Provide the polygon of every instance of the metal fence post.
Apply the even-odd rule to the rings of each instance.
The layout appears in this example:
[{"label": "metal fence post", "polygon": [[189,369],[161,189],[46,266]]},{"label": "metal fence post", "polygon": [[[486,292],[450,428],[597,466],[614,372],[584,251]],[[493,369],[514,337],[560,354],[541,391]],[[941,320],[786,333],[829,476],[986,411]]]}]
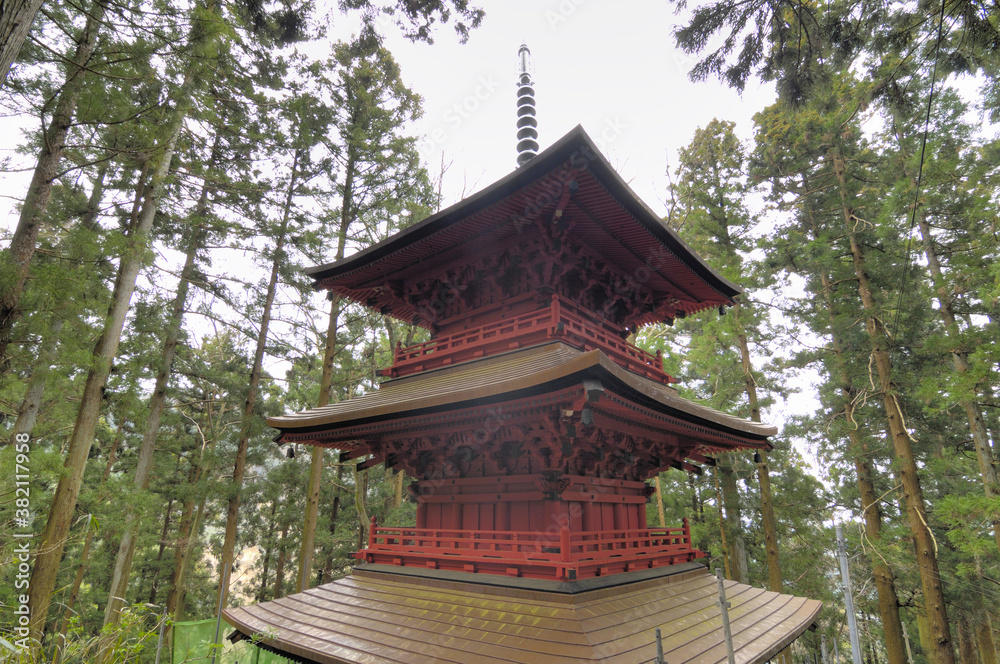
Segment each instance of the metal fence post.
[{"label": "metal fence post", "polygon": [[726,599],[724,584],[721,570],[716,568],[716,573],[719,598],[718,603],[720,608],[723,626],[723,634],[727,650],[728,664],[735,664],[735,657],[728,611],[729,607],[729,603]]}]

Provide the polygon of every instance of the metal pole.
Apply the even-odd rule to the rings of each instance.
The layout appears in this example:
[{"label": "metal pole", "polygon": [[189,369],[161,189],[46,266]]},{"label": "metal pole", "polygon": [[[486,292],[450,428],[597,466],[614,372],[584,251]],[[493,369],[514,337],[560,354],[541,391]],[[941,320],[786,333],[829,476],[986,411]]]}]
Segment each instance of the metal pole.
[{"label": "metal pole", "polygon": [[165,610],[161,618],[157,647],[156,651],[155,664],[160,664],[161,651],[163,646],[164,634],[167,617],[166,611]]},{"label": "metal pole", "polygon": [[[839,638],[834,640],[834,664],[840,664],[839,657]],[[838,638],[839,634],[838,632]]]},{"label": "metal pole", "polygon": [[902,630],[906,649],[907,657],[909,664],[914,664],[907,627],[906,623],[902,623]]},{"label": "metal pole", "polygon": [[846,551],[846,543],[844,539],[842,526],[838,524],[835,528],[841,572],[851,647],[851,652],[853,664],[861,664],[861,650],[856,619]]},{"label": "metal pole", "polygon": [[661,630],[658,626],[656,629],[655,627],[656,651],[656,664],[665,664],[662,642],[661,634]]},{"label": "metal pole", "polygon": [[821,658],[822,664],[829,664],[829,655],[827,646],[826,635],[822,633],[821,638]]},{"label": "metal pole", "polygon": [[219,638],[221,623],[221,614],[223,607],[223,600],[227,590],[230,565],[227,563],[224,567],[222,584],[220,588],[217,615],[217,620],[215,636],[212,646],[212,653],[211,664],[215,664],[218,650],[216,647],[219,643]]},{"label": "metal pole", "polygon": [[728,612],[729,603],[726,599],[724,584],[722,574],[722,570],[717,568],[716,571],[719,598],[718,603],[720,608],[723,626],[723,634],[727,650],[728,664],[735,664],[735,657],[731,629]]}]

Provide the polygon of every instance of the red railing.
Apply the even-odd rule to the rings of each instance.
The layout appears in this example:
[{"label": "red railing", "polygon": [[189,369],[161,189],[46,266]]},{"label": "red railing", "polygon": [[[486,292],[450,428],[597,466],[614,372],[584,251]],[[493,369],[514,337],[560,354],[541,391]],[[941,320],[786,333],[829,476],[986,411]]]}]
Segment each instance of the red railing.
[{"label": "red railing", "polygon": [[682,527],[613,531],[572,532],[566,526],[552,532],[420,529],[416,528],[378,527],[373,520],[369,533],[368,547],[358,552],[358,557],[366,562],[471,571],[568,580],[687,562],[703,555],[691,546],[690,529],[686,518]]},{"label": "red railing", "polygon": [[622,340],[613,332],[607,330],[587,312],[553,295],[550,307],[449,335],[442,335],[428,341],[406,347],[396,346],[393,367],[384,371],[385,375],[397,377],[532,345],[553,339],[559,339],[584,350],[601,349],[618,364],[634,372],[659,382],[668,383],[679,382],[664,371],[661,353],[652,354]]}]

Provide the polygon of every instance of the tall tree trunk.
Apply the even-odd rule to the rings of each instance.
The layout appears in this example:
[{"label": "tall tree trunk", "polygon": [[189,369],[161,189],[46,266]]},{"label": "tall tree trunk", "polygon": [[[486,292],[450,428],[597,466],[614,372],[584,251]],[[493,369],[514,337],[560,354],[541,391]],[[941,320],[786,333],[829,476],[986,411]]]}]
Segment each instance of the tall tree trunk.
[{"label": "tall tree trunk", "polygon": [[658,472],[653,478],[655,495],[657,504],[657,511],[659,527],[666,528],[666,524],[663,494],[660,475]]},{"label": "tall tree trunk", "polygon": [[283,525],[278,544],[278,556],[276,564],[273,599],[278,599],[284,596],[284,571],[287,557],[286,550],[286,542],[289,526],[287,522]]},{"label": "tall tree trunk", "polygon": [[220,564],[221,601],[223,608],[227,606],[229,584],[224,582],[227,576],[224,571],[231,568],[234,561],[240,499],[246,464],[247,451],[255,414],[267,337],[280,269],[285,258],[284,249],[287,231],[292,213],[294,197],[298,182],[298,168],[303,151],[299,147],[295,153],[283,208],[281,225],[275,241],[274,256],[263,308],[246,400],[244,405],[228,504],[224,540]]},{"label": "tall tree trunk", "polygon": [[[187,572],[196,545],[206,499],[204,492],[198,501],[192,495],[185,500],[178,528],[178,535],[175,551],[175,558],[170,590],[166,604],[166,613],[177,623],[183,618],[183,609]],[[202,442],[196,462],[193,462],[188,477],[188,486],[196,486],[202,481],[207,471],[204,458],[209,442],[203,435]],[[216,419],[213,412],[214,395],[205,394],[205,400],[207,404],[204,423],[209,432],[213,448],[215,439],[214,423]],[[221,419],[226,409],[223,401],[218,418]]]},{"label": "tall tree trunk", "polygon": [[[335,537],[341,502],[341,485],[343,481],[344,463],[338,463],[333,504],[331,509],[330,524],[329,530],[331,538]],[[328,553],[322,574],[323,584],[332,581],[333,563],[335,559],[333,546]]]},{"label": "tall tree trunk", "polygon": [[[769,589],[775,592],[781,592],[783,586],[777,540],[777,532],[766,451],[761,451],[759,455],[760,461],[756,463],[761,501],[761,510],[769,584]],[[760,422],[761,418],[756,381],[753,375],[753,368],[747,338],[740,320],[743,305],[739,301],[734,305],[732,315],[736,317],[740,332],[737,338],[745,384],[744,388],[748,401],[750,419],[755,422]],[[786,656],[783,650],[782,658]]]},{"label": "tall tree trunk", "polygon": [[[29,383],[20,407],[10,439],[15,440],[18,434],[30,434],[34,427],[43,399],[47,377],[49,373],[48,367],[56,357],[59,345],[58,339],[65,322],[66,314],[58,309],[66,303],[67,294],[61,294],[58,305],[50,323],[46,341],[34,364]],[[100,166],[85,213],[81,220],[81,227],[93,232],[98,230],[98,215],[108,169],[106,162]]]},{"label": "tall tree trunk", "polygon": [[725,511],[726,535],[729,546],[732,579],[743,584],[749,584],[749,574],[741,512],[739,491],[733,465],[733,458],[730,452],[717,455],[719,475]]},{"label": "tall tree trunk", "polygon": [[152,577],[148,602],[151,605],[155,605],[158,589],[158,585],[159,577],[158,573],[165,549],[171,523],[171,516],[175,500],[172,496],[168,501],[167,506],[164,513],[163,524],[158,544],[158,551],[152,571]]},{"label": "tall tree trunk", "polygon": [[[138,274],[144,263],[150,233],[158,207],[161,190],[169,172],[178,135],[191,106],[195,72],[189,69],[175,97],[175,105],[166,104],[166,116],[160,124],[162,141],[147,165],[152,164],[148,185],[144,186],[145,178],[140,176],[126,247],[119,264],[118,273],[103,331],[94,349],[92,362],[82,396],[74,429],[68,444],[65,465],[66,471],[62,476],[55,491],[46,526],[41,536],[30,583],[29,605],[31,610],[30,634],[40,642],[67,535],[83,479],[86,464],[99,418],[104,389],[119,342]],[[208,44],[203,40],[214,40],[215,30],[205,30],[200,21],[196,21],[189,40],[194,52],[201,52]],[[205,62],[198,61],[198,67],[204,66]]]},{"label": "tall tree trunk", "polygon": [[978,654],[974,637],[970,624],[969,618],[963,616],[959,621],[958,629],[959,635],[959,646],[961,661],[962,664],[979,664]]},{"label": "tall tree trunk", "polygon": [[4,85],[9,70],[21,49],[29,33],[34,19],[44,0],[0,0],[0,86]]},{"label": "tall tree trunk", "polygon": [[278,501],[274,500],[272,504],[265,543],[266,547],[262,565],[261,578],[261,582],[257,593],[256,600],[258,603],[266,601],[266,594],[267,585],[270,569],[270,563],[273,552],[276,547],[274,539],[276,524],[275,516],[276,518]]},{"label": "tall tree trunk", "polygon": [[[72,125],[86,70],[101,28],[107,5],[97,0],[92,5],[85,25],[77,40],[75,52],[67,69],[66,79],[56,99],[51,120],[44,133],[41,150],[7,255],[2,257],[4,263],[9,263],[13,278],[6,279],[0,289],[0,380],[6,372],[9,361],[9,345],[14,324],[20,315],[19,304],[26,282],[38,235],[58,171],[69,130]],[[7,16],[0,11],[0,31],[7,22]],[[5,77],[9,60],[6,66],[0,62]],[[18,10],[17,4],[9,9]],[[0,0],[6,5],[10,0]]]},{"label": "tall tree trunk", "polygon": [[[969,370],[968,352],[961,346],[960,332],[949,291],[934,244],[925,210],[921,208],[917,212],[918,224],[921,234],[925,254],[937,297],[938,309],[948,336],[954,343],[951,353],[954,369],[960,375],[966,374]],[[1000,494],[1000,480],[989,440],[989,436],[981,408],[972,395],[965,395],[957,401],[966,414],[983,482],[983,488],[986,496],[992,498]],[[998,550],[1000,550],[1000,517],[992,520],[993,531]]]},{"label": "tall tree trunk", "polygon": [[359,472],[355,464],[354,476],[355,482],[355,505],[359,521],[358,540],[358,548],[361,549],[366,546],[368,532],[370,525],[370,519],[366,507],[366,500],[368,485],[368,473],[367,469]]},{"label": "tall tree trunk", "polygon": [[[59,664],[65,644],[65,637],[75,604],[78,598],[87,566],[93,541],[94,533],[93,522],[88,525],[83,547],[72,587],[58,633],[56,649],[53,659],[53,664]],[[101,481],[102,487],[106,484],[115,463],[117,450],[124,437],[124,423],[119,423],[115,437],[109,450],[106,464]]]},{"label": "tall tree trunk", "polygon": [[733,579],[730,550],[728,542],[727,531],[725,519],[725,513],[720,485],[720,463],[717,463],[714,474],[716,499],[721,546],[724,569],[724,574],[727,579]]},{"label": "tall tree trunk", "polygon": [[[918,207],[915,213],[921,235],[923,248],[938,304],[938,309],[948,337],[954,344],[951,353],[954,369],[961,376],[969,371],[968,351],[961,345],[960,331],[947,282],[935,245],[924,207]],[[963,395],[957,401],[966,414],[981,473],[985,495],[992,498],[1000,494],[1000,482],[982,410],[973,395]],[[899,169],[906,174],[907,156],[905,151],[900,118],[894,112],[893,119],[893,133],[899,147]],[[1000,551],[1000,519],[994,519],[992,523],[995,540]],[[916,179],[908,174],[911,186],[917,187]]]},{"label": "tall tree trunk", "polygon": [[976,629],[976,637],[979,653],[980,661],[984,664],[997,664],[997,656],[993,633],[991,618],[989,614],[984,614],[979,620]]},{"label": "tall tree trunk", "polygon": [[854,231],[854,214],[848,201],[845,177],[845,162],[841,153],[830,155],[837,178],[843,216],[858,284],[858,290],[866,317],[866,330],[870,341],[882,399],[902,481],[906,510],[910,527],[933,644],[932,656],[935,664],[954,664],[954,655],[944,595],[938,568],[936,546],[926,515],[925,503],[909,434],[906,428],[895,385],[892,380],[892,364],[889,352],[889,337],[877,312],[869,281],[863,249]]},{"label": "tall tree trunk", "polygon": [[[831,345],[838,374],[834,379],[839,381],[843,402],[843,410],[848,427],[849,455],[853,457],[856,473],[856,483],[860,494],[866,536],[873,547],[881,545],[882,515],[873,481],[874,472],[863,434],[856,422],[854,415],[854,408],[856,392],[852,384],[839,333],[835,325],[836,317],[832,295],[832,282],[825,272],[821,274],[824,302],[830,321],[829,331],[832,341]],[[877,562],[873,561],[871,565],[876,587],[879,613],[883,628],[886,648],[889,664],[907,664],[905,645],[893,572],[883,558]]]},{"label": "tall tree trunk", "polygon": [[[302,592],[308,588],[315,554],[315,535],[318,522],[318,508],[325,448],[317,445],[312,447],[306,506],[304,513],[296,588]],[[353,203],[354,187],[357,165],[357,156],[353,143],[349,143],[345,168],[345,184],[342,199],[340,222],[337,235],[337,248],[333,261],[342,260],[345,251],[347,235],[355,215]],[[320,388],[317,407],[326,406],[330,401],[334,358],[336,354],[336,342],[341,300],[338,295],[331,293],[331,307],[325,346]]]},{"label": "tall tree trunk", "polygon": [[[191,281],[195,275],[197,255],[202,248],[207,232],[200,220],[205,218],[209,209],[210,178],[206,177],[198,202],[191,218],[198,224],[190,236],[178,285],[164,337],[163,349],[150,402],[146,425],[132,482],[138,495],[146,492],[149,486],[162,415],[166,406],[168,385],[179,340]],[[104,626],[117,624],[126,597],[133,558],[139,533],[140,522],[143,516],[137,504],[131,502],[126,507],[125,522],[123,533],[115,560],[104,618]],[[217,167],[220,154],[222,129],[216,133],[208,166],[209,174]]]}]

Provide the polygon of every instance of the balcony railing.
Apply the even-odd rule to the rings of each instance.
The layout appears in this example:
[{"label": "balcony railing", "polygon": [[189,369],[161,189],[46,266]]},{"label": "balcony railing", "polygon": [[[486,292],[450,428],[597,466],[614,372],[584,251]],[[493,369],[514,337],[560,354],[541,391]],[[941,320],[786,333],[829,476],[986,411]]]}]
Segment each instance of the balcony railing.
[{"label": "balcony railing", "polygon": [[688,562],[705,555],[691,546],[690,529],[686,518],[681,527],[614,531],[573,532],[567,527],[548,532],[422,529],[416,528],[378,527],[372,519],[367,548],[358,552],[357,557],[367,562],[415,567],[565,580],[574,580]]},{"label": "balcony railing", "polygon": [[619,365],[633,372],[659,382],[668,384],[679,382],[664,371],[661,352],[653,354],[628,343],[606,329],[588,313],[554,295],[549,307],[448,335],[440,335],[428,341],[406,347],[396,346],[393,366],[383,371],[384,375],[398,377],[533,345],[550,340],[561,340],[582,350],[600,349]]}]

